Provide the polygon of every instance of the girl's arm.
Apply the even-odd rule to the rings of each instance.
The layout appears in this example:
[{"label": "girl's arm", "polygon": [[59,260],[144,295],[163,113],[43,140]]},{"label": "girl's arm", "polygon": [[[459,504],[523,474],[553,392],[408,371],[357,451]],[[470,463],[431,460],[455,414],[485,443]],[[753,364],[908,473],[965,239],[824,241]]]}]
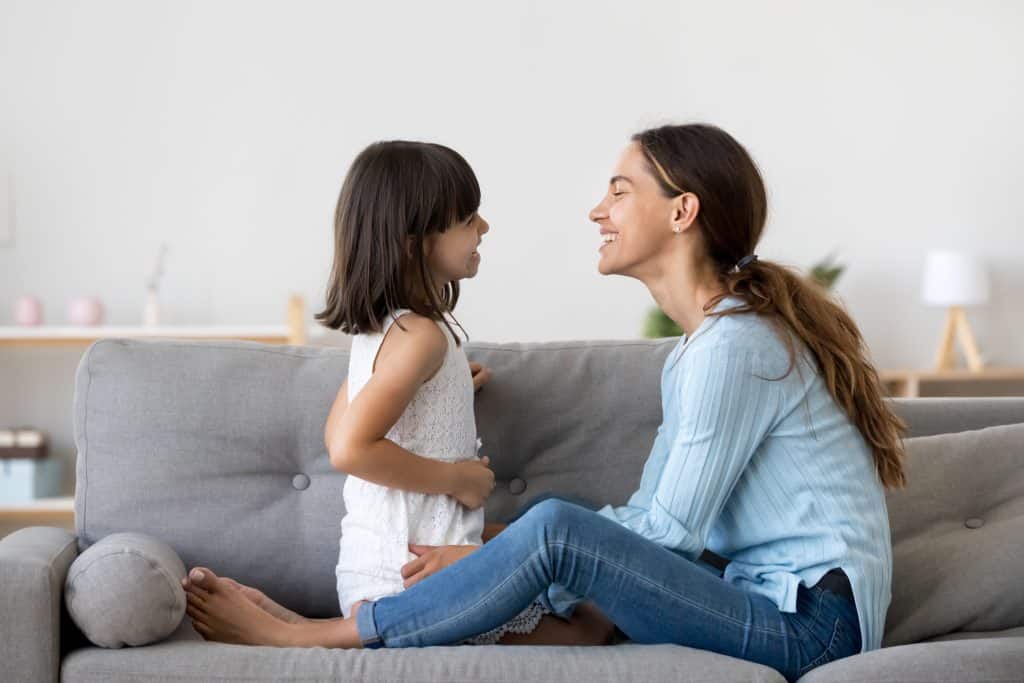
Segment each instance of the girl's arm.
[{"label": "girl's arm", "polygon": [[415,455],[384,437],[401,416],[422,384],[430,379],[440,367],[447,351],[447,340],[434,322],[422,316],[407,314],[400,318],[404,330],[396,324],[390,328],[380,349],[371,378],[351,403],[347,405],[347,380],[340,390],[328,418],[325,430],[325,441],[332,466],[336,469],[380,485],[414,492],[451,495],[470,508],[480,507],[493,488],[494,474],[487,466],[487,460],[447,463]]}]

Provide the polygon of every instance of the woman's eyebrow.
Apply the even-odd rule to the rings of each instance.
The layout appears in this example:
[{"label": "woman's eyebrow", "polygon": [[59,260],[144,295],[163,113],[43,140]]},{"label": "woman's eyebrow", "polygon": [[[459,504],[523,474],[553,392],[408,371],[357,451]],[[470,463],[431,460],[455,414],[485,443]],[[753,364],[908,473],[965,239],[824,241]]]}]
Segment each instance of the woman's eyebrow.
[{"label": "woman's eyebrow", "polygon": [[609,181],[609,185],[612,185],[618,182],[623,181],[632,184],[631,179],[625,176],[621,175],[617,175],[612,177],[611,177]]}]

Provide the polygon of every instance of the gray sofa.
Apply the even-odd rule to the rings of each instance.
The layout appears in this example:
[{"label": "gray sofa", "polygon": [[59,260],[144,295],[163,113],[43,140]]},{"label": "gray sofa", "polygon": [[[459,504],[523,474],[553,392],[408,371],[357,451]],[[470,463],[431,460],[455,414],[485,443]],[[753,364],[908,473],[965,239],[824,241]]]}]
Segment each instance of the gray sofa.
[{"label": "gray sofa", "polygon": [[[170,543],[188,566],[200,563],[262,589],[278,601],[309,616],[337,616],[334,577],[344,476],[329,467],[321,435],[328,408],[347,370],[348,352],[334,348],[278,347],[252,343],[103,340],[90,347],[77,373],[74,416],[77,448],[76,534],[40,526],[15,532],[0,543],[0,679],[13,682],[62,681],[461,681],[783,681],[772,669],[683,646],[626,644],[596,648],[441,647],[417,650],[344,651],[242,647],[207,643],[198,638],[186,619],[168,639],[142,648],[105,649],[91,646],[74,627],[61,604],[64,577],[78,553],[112,532],[139,531]],[[895,581],[884,649],[827,664],[804,677],[805,681],[1024,681],[1024,445],[1006,433],[984,431],[952,445],[943,437],[913,439],[910,488],[888,496],[894,537]],[[487,505],[488,519],[505,519],[534,497],[549,491],[597,502],[623,503],[635,488],[660,419],[659,372],[675,340],[528,344],[469,344],[469,355],[494,369],[493,380],[477,397],[479,431],[500,483]],[[895,404],[916,437],[1024,422],[1024,399],[911,399]]]}]

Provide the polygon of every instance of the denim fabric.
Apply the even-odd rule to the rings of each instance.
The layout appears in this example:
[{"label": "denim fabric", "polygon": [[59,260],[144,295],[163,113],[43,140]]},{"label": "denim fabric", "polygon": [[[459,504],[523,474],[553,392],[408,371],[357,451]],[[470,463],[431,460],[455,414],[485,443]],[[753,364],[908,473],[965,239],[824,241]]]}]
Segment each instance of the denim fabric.
[{"label": "denim fabric", "polygon": [[399,594],[364,604],[357,614],[357,626],[365,647],[414,647],[449,644],[494,628],[509,620],[554,583],[593,602],[630,639],[639,643],[672,643],[703,649],[770,666],[792,680],[820,665],[861,651],[860,632],[855,604],[822,588],[798,588],[797,612],[783,613],[769,598],[732,586],[697,564],[650,541],[587,508],[558,499],[546,499],[532,506],[500,535],[464,559]]}]

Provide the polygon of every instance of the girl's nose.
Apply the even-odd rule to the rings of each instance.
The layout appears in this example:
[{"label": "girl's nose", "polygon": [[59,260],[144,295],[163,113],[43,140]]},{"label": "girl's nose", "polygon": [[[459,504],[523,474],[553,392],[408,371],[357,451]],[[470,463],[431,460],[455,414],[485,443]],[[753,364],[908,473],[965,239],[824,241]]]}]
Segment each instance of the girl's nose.
[{"label": "girl's nose", "polygon": [[489,225],[488,221],[480,217],[480,226],[479,232],[481,235],[485,234],[489,232]]},{"label": "girl's nose", "polygon": [[598,222],[603,219],[607,218],[607,212],[604,205],[604,202],[602,201],[589,212],[589,219],[593,222]]}]

